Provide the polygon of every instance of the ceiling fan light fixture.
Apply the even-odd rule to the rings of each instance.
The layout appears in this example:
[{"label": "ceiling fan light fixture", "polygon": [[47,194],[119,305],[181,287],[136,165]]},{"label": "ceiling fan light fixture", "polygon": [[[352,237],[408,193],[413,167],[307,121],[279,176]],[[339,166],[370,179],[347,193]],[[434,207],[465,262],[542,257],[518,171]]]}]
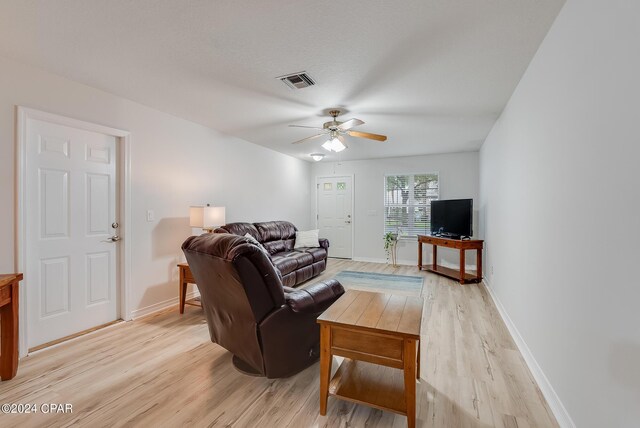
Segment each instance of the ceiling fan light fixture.
[{"label": "ceiling fan light fixture", "polygon": [[320,153],[313,153],[309,155],[313,158],[313,160],[317,162],[322,160],[325,156],[324,154]]},{"label": "ceiling fan light fixture", "polygon": [[331,141],[333,151],[338,152],[340,152],[346,148],[346,146],[336,137]]},{"label": "ceiling fan light fixture", "polygon": [[336,137],[326,141],[322,146],[322,147],[328,151],[340,152],[346,148],[346,146]]}]

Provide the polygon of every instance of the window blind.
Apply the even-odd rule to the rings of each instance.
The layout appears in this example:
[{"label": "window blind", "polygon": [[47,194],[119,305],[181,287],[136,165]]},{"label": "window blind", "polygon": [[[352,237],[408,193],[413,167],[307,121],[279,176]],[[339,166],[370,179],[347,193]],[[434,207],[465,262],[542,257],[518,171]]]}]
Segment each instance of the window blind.
[{"label": "window blind", "polygon": [[439,199],[439,178],[437,173],[385,175],[384,196],[384,233],[390,232],[397,233],[401,236],[415,237],[419,234],[423,235],[430,234],[431,216],[431,201]]}]

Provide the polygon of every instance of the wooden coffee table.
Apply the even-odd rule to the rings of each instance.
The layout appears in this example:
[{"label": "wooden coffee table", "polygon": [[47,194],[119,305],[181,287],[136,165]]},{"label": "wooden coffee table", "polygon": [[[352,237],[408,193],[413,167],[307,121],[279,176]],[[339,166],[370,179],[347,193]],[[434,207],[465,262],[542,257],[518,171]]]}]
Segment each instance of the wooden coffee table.
[{"label": "wooden coffee table", "polygon": [[[416,381],[419,377],[419,346],[423,301],[421,297],[411,297],[349,290],[317,319],[321,329],[320,360],[320,415],[326,415],[328,394],[342,399],[406,415],[409,428],[415,427],[416,405]],[[331,370],[333,355],[346,357],[331,380]]]}]

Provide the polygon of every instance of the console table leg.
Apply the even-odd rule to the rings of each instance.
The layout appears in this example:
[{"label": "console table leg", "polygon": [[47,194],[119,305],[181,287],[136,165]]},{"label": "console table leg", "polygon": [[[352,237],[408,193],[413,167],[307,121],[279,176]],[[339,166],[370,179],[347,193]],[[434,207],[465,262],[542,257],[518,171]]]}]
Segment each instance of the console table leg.
[{"label": "console table leg", "polygon": [[432,253],[433,257],[432,264],[432,268],[434,271],[437,270],[437,245],[432,245],[433,250]]},{"label": "console table leg", "polygon": [[482,262],[482,251],[481,249],[477,249],[477,278],[479,283],[482,279],[483,277]]},{"label": "console table leg", "polygon": [[464,284],[465,280],[465,263],[466,265],[465,256],[465,250],[461,248],[460,253],[460,284]]},{"label": "console table leg", "polygon": [[423,246],[421,242],[419,240],[418,242],[418,269],[421,270],[422,268],[422,260]]}]

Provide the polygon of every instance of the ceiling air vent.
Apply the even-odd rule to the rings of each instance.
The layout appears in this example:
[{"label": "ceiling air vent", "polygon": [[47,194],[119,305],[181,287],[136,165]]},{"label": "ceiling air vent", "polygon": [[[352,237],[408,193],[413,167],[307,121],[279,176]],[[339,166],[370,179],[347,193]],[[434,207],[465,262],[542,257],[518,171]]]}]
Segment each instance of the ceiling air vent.
[{"label": "ceiling air vent", "polygon": [[311,77],[305,72],[300,72],[292,74],[278,77],[277,78],[279,79],[289,87],[292,89],[300,89],[315,85],[315,83]]}]

